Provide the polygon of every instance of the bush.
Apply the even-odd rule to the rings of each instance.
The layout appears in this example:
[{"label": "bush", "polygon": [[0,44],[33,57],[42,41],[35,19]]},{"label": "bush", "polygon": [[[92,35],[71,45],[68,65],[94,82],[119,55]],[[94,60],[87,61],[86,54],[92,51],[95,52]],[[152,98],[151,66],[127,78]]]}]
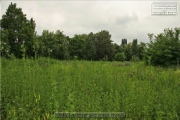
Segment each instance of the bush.
[{"label": "bush", "polygon": [[132,57],[132,61],[137,62],[135,61],[140,61],[139,57],[135,55],[133,56]]},{"label": "bush", "polygon": [[124,53],[117,52],[119,53],[116,53],[114,58],[115,58],[116,61],[123,61],[121,62],[125,61],[126,57]]}]

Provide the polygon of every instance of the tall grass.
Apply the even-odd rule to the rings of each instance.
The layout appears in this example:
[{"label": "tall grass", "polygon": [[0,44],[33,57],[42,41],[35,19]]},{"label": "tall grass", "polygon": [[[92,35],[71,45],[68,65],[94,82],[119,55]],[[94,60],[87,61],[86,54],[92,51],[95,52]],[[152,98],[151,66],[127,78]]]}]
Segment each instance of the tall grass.
[{"label": "tall grass", "polygon": [[171,69],[166,69],[154,67],[144,66],[144,64],[140,62],[136,63],[130,63],[130,65],[125,65],[124,63],[114,62],[105,62],[101,61],[97,62],[79,61],[61,61],[45,58],[41,58],[37,60],[26,59],[22,60],[15,59],[11,60],[1,59],[1,119],[42,119],[54,119],[54,112],[125,112],[128,119],[147,119],[178,119],[180,116],[180,75],[180,71],[174,71]]}]

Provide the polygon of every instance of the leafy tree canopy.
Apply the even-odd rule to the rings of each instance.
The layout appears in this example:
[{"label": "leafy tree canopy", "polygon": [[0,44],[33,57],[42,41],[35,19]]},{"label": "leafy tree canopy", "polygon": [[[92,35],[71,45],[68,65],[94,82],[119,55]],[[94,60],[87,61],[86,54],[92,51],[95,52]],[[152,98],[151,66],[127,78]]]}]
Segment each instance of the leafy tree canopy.
[{"label": "leafy tree canopy", "polygon": [[148,44],[148,48],[146,54],[146,63],[151,63],[152,65],[161,66],[168,66],[175,65],[179,64],[180,58],[180,40],[179,36],[180,34],[180,30],[176,28],[174,29],[165,29],[164,32],[157,35],[149,34],[148,35],[150,39],[150,43]]},{"label": "leafy tree canopy", "polygon": [[[9,46],[9,51],[2,55],[13,54],[18,58],[22,58],[23,56],[23,54],[25,54],[30,57],[34,56],[33,46],[35,31],[35,22],[32,18],[29,20],[27,20],[26,15],[23,13],[21,8],[17,8],[16,3],[11,3],[8,8],[5,14],[5,15],[2,16],[1,25],[1,30],[3,33],[3,37],[2,42],[8,44]],[[7,51],[5,50],[4,50],[2,51]],[[4,38],[5,36],[5,40]]]}]

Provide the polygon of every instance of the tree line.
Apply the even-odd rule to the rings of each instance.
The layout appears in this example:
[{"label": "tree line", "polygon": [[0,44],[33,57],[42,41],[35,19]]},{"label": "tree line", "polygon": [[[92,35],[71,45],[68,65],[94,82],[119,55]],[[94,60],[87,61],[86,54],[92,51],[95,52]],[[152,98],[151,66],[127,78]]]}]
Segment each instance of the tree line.
[{"label": "tree line", "polygon": [[131,43],[127,43],[127,39],[123,39],[120,45],[114,43],[111,39],[111,34],[106,30],[102,30],[96,33],[91,32],[87,34],[76,34],[71,38],[67,36],[60,30],[54,32],[47,30],[43,30],[42,35],[37,35],[35,30],[36,24],[32,17],[29,21],[26,17],[21,8],[17,8],[16,3],[11,3],[8,8],[6,12],[2,17],[1,22],[1,56],[8,58],[33,58],[35,59],[39,57],[48,57],[63,60],[75,60],[73,59],[82,60],[96,60],[114,61],[112,60],[121,61],[132,61],[144,60],[147,64],[167,66],[173,64],[177,64],[180,59],[180,49],[179,30],[178,28],[172,29],[165,29],[164,33],[160,33],[159,35],[148,34],[151,43],[140,42],[138,45],[138,40],[134,39]]}]

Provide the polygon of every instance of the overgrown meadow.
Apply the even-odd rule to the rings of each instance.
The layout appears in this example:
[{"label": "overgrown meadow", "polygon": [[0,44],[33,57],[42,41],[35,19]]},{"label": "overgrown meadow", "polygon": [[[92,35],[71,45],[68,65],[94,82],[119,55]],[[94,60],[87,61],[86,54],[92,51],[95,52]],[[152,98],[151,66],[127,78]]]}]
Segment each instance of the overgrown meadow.
[{"label": "overgrown meadow", "polygon": [[[1,59],[1,120],[8,119],[19,120],[32,119],[30,120],[41,119],[45,120],[50,119],[56,119],[53,114],[56,112],[125,112],[126,118],[121,119],[168,119],[179,119],[180,115],[180,70],[168,69],[157,67],[146,66],[141,62],[130,62],[132,63],[125,62],[83,61],[62,61],[45,58],[41,58],[37,60],[25,59],[12,59],[14,60]],[[97,118],[100,119],[112,119],[110,118]],[[76,118],[68,118],[72,120]]]}]

